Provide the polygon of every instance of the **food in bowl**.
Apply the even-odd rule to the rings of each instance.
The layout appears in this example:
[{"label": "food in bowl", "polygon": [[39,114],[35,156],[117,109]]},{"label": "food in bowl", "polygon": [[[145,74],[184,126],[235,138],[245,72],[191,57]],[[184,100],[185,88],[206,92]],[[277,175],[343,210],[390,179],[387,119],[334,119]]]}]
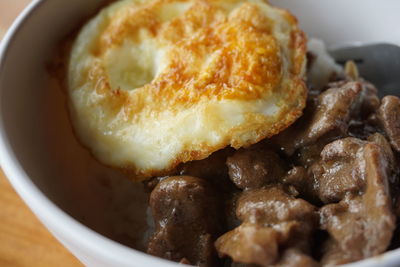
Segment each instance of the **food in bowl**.
[{"label": "food in bowl", "polygon": [[179,163],[206,158],[212,153],[229,145],[236,148],[248,146],[282,131],[299,117],[305,104],[306,88],[303,79],[305,67],[305,37],[298,27],[295,18],[285,10],[274,8],[262,1],[247,2],[239,1],[156,1],[144,2],[127,0],[118,2],[104,9],[82,29],[72,49],[68,72],[71,112],[76,129],[83,143],[104,163],[112,166],[129,169],[137,176],[162,175],[176,167]]},{"label": "food in bowl", "polygon": [[356,65],[350,61],[343,72],[321,49],[306,58],[306,40],[293,16],[287,11],[273,7],[263,1],[232,0],[228,1],[195,0],[191,1],[124,1],[116,2],[105,8],[81,30],[71,50],[68,69],[68,89],[71,116],[78,138],[104,164],[124,169],[133,179],[143,180],[149,192],[149,206],[154,227],[147,225],[151,233],[146,243],[146,251],[150,254],[183,263],[204,266],[305,266],[332,265],[356,261],[382,253],[388,249],[394,237],[398,205],[398,168],[400,99],[394,96],[378,97],[376,87],[358,76]]}]

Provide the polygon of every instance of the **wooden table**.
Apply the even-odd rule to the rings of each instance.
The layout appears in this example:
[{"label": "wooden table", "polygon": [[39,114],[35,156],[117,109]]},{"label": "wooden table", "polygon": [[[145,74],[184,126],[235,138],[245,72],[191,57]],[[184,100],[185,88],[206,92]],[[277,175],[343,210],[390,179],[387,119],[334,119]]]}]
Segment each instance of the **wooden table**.
[{"label": "wooden table", "polygon": [[[6,179],[2,171],[0,169],[0,266],[5,267],[9,267],[41,266],[46,267],[61,266],[82,266],[82,264],[56,240],[44,227],[33,214],[16,193]],[[17,15],[31,0],[0,0],[0,39]]]}]

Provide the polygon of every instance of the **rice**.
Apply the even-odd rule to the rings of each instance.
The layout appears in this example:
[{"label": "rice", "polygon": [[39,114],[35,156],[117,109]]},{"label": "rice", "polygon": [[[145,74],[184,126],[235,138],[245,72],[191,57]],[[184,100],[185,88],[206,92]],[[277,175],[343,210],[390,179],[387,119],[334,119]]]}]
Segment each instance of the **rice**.
[{"label": "rice", "polygon": [[315,89],[320,89],[329,82],[332,77],[336,75],[340,75],[343,71],[343,69],[340,65],[336,64],[333,58],[329,54],[326,48],[325,44],[322,40],[311,38],[308,43],[308,51],[315,56],[315,60],[313,61],[308,73],[307,77],[309,85],[310,85]]}]

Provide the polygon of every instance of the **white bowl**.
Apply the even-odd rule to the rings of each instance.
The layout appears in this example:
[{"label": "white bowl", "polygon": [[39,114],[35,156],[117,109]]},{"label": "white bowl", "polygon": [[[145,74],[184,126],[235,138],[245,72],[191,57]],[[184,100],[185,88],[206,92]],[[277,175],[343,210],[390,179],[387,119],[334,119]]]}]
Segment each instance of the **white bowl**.
[{"label": "white bowl", "polygon": [[[53,113],[48,110],[43,111],[43,100],[59,93],[50,90],[46,82],[46,62],[55,46],[62,38],[94,12],[102,1],[96,0],[39,0],[33,2],[19,17],[6,35],[0,48],[0,159],[2,167],[13,186],[31,209],[55,236],[77,257],[87,266],[160,266],[165,267],[178,265],[126,247],[99,234],[79,222],[85,220],[76,217],[71,207],[85,205],[86,199],[80,199],[67,184],[57,179],[57,167],[51,160],[54,155],[49,154],[44,145],[47,139],[43,131],[44,127],[52,129],[54,121],[43,120],[43,114]],[[274,0],[277,5],[289,8],[297,15],[304,30],[311,36],[325,40],[330,47],[353,43],[366,43],[385,42],[400,44],[400,32],[396,28],[400,23],[400,1],[394,0],[338,0],[334,1],[326,0]],[[353,264],[350,266],[398,266],[400,262],[400,250],[396,249],[377,257]],[[65,116],[66,106],[55,101],[53,119],[58,117],[58,112]],[[70,194],[70,200],[75,198],[75,202],[67,201]],[[66,197],[60,198],[60,191]]]}]

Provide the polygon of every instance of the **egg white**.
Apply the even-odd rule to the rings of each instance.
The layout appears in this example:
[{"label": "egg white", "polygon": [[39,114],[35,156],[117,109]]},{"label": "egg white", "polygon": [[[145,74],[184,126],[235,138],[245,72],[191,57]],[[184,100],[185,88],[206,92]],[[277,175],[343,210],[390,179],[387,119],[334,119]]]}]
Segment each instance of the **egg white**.
[{"label": "egg white", "polygon": [[[298,28],[296,19],[286,11],[271,6],[263,0],[159,0],[153,1],[121,0],[105,8],[82,28],[72,48],[68,69],[68,88],[71,116],[78,136],[99,160],[108,165],[131,170],[137,178],[163,174],[183,162],[201,159],[226,146],[240,147],[247,146],[278,133],[295,121],[300,116],[305,104],[306,90],[303,80],[305,61],[305,37]],[[233,42],[236,50],[222,50],[224,43],[211,49],[204,38],[204,29],[215,32],[222,41],[225,35],[242,36]],[[230,83],[218,79],[225,60],[231,60],[230,68],[243,67],[243,71],[235,72],[236,77],[225,77]],[[265,56],[264,48],[254,44],[254,49],[244,50],[259,40],[272,40],[265,47],[270,57]],[[215,13],[211,19],[205,16],[208,10]],[[247,22],[252,30],[249,34],[243,24]],[[268,82],[256,84],[258,78]],[[257,65],[267,68],[258,72]],[[231,21],[239,26],[229,28]],[[270,62],[275,56],[280,62]],[[215,81],[202,87],[205,81]],[[227,59],[232,53],[237,56]],[[149,27],[155,21],[158,25]],[[272,76],[266,79],[264,73]],[[176,70],[184,65],[184,70]],[[240,57],[240,62],[234,60]]]}]

